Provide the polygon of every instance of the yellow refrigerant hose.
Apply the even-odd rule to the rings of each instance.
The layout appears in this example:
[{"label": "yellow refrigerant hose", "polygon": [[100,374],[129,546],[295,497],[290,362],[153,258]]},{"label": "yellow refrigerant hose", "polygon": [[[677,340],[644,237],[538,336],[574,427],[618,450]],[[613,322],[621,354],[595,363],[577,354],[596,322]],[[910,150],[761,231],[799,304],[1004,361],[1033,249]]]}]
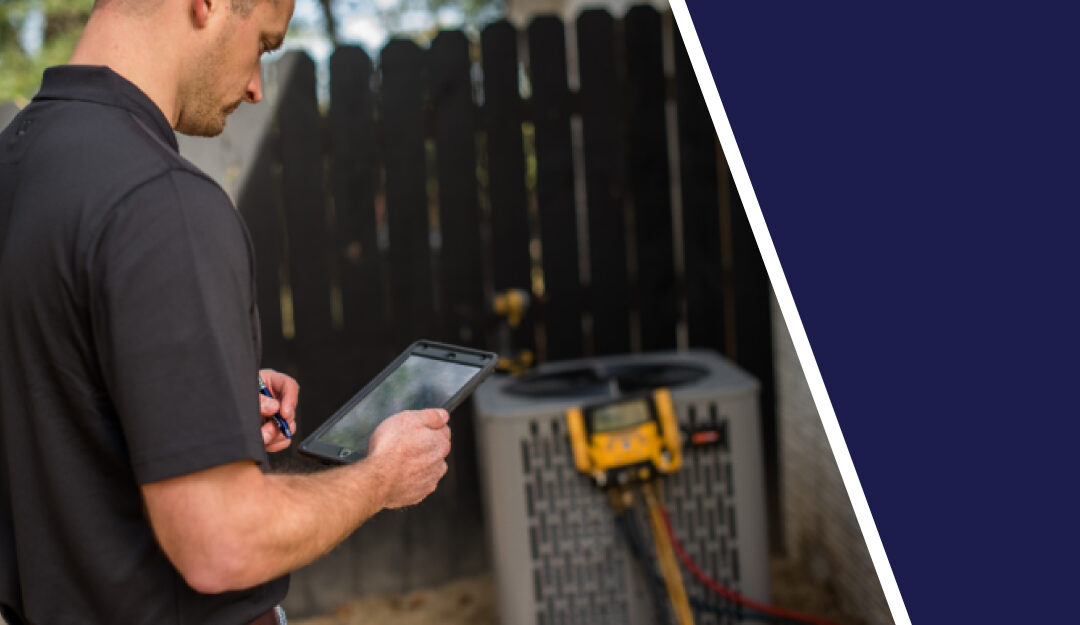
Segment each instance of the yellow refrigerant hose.
[{"label": "yellow refrigerant hose", "polygon": [[642,485],[642,490],[648,509],[650,524],[654,540],[657,558],[675,615],[679,625],[694,625],[693,616],[676,557],[667,532],[659,506],[660,489],[658,480],[653,480]]}]

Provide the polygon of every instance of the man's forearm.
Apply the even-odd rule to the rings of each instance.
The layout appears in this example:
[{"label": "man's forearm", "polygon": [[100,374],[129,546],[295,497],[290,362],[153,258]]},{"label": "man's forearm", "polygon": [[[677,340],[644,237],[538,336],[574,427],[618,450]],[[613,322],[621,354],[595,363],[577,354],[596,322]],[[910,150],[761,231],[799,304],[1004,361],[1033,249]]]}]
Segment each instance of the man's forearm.
[{"label": "man's forearm", "polygon": [[[370,458],[358,464],[312,474],[263,474],[250,462],[232,464],[182,478],[182,489],[168,487],[177,481],[144,487],[152,524],[166,554],[193,588],[201,592],[214,593],[251,587],[270,580],[305,565],[334,548],[358,526],[384,507],[386,499],[385,482]],[[188,514],[175,515],[177,505],[188,510]]]},{"label": "man's forearm", "polygon": [[449,414],[440,409],[400,412],[383,421],[370,438],[367,457],[358,463],[315,474],[293,475],[263,474],[252,461],[240,461],[142,486],[142,492],[152,527],[165,554],[192,588],[208,594],[251,587],[303,566],[333,548],[355,528],[383,508],[414,505],[433,492],[448,468],[445,460],[450,450]]},{"label": "man's forearm", "polygon": [[259,513],[246,519],[248,526],[239,530],[249,541],[249,571],[238,580],[238,586],[244,587],[272,579],[305,565],[330,551],[346,538],[360,525],[382,509],[385,499],[384,484],[373,463],[362,463],[356,466],[336,468],[319,474],[271,474],[265,476],[268,490],[260,505],[252,501],[253,507],[262,509]]}]

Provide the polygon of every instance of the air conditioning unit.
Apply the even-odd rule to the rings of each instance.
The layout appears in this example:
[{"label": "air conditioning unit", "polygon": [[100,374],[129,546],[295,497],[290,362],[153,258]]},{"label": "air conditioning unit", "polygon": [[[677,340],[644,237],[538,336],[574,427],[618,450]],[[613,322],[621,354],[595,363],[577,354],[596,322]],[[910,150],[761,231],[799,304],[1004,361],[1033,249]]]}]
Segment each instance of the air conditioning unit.
[{"label": "air conditioning unit", "polygon": [[[522,377],[493,377],[475,392],[481,479],[496,586],[499,621],[504,625],[649,625],[655,617],[644,575],[616,530],[612,508],[605,493],[575,468],[564,415],[567,409],[658,387],[670,387],[677,420],[682,427],[712,426],[724,433],[718,446],[686,449],[682,469],[663,479],[664,500],[676,535],[699,566],[714,579],[745,596],[764,602],[770,598],[758,381],[711,350],[638,354],[549,363]],[[693,577],[683,574],[689,595],[723,604]],[[733,623],[739,620],[704,612],[697,623]],[[648,529],[645,515],[640,515],[641,527]]]}]

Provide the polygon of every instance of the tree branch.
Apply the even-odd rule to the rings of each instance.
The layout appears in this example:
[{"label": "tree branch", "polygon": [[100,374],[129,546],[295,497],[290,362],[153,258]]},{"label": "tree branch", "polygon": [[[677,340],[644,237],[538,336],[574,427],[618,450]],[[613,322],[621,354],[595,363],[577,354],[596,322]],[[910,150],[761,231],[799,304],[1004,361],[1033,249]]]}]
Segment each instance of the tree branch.
[{"label": "tree branch", "polygon": [[335,48],[339,45],[338,35],[337,24],[332,7],[332,0],[319,0],[322,8],[326,27],[326,32]]}]

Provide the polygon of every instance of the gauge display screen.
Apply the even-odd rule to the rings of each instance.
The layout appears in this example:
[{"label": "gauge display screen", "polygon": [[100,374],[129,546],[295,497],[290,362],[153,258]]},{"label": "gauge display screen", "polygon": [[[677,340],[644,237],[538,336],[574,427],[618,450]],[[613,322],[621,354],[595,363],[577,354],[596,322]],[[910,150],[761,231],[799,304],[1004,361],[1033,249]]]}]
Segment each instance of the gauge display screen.
[{"label": "gauge display screen", "polygon": [[643,398],[627,402],[592,408],[589,412],[592,432],[608,432],[635,427],[651,420],[652,416],[651,408],[647,399]]}]

